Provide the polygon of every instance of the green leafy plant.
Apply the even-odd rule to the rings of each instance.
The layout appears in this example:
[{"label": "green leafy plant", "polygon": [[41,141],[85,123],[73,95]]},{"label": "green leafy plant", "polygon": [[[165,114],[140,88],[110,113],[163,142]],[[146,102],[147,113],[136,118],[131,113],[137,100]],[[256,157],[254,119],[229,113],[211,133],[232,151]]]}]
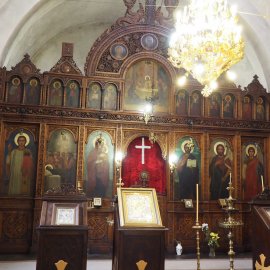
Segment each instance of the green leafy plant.
[{"label": "green leafy plant", "polygon": [[209,247],[213,247],[214,248],[219,247],[218,239],[220,239],[220,236],[219,238],[218,233],[212,232],[210,232],[209,227],[207,223],[203,223],[202,226],[202,231],[204,232],[205,236],[205,240],[208,244]]}]

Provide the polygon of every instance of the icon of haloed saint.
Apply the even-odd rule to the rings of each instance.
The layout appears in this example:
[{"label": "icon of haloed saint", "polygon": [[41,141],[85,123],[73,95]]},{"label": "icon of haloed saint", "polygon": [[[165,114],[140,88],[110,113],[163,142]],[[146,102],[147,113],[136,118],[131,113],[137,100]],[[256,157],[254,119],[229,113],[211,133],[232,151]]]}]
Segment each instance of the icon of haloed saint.
[{"label": "icon of haloed saint", "polygon": [[15,136],[14,141],[17,147],[13,149],[10,143],[8,146],[8,153],[6,159],[6,174],[9,180],[9,184],[8,193],[9,195],[22,194],[30,194],[30,189],[31,183],[33,176],[33,170],[34,170],[32,154],[30,150],[26,148],[30,141],[29,135],[23,132],[20,132]]},{"label": "icon of haloed saint", "polygon": [[190,140],[186,140],[181,144],[181,148],[183,152],[183,154],[179,160],[177,164],[177,171],[179,179],[180,199],[194,199],[196,196],[196,185],[199,181],[199,173],[198,162],[194,154],[192,154],[192,153],[194,149],[194,144],[191,138]]},{"label": "icon of haloed saint", "polygon": [[101,135],[93,141],[94,149],[89,153],[87,161],[88,187],[88,195],[92,197],[104,197],[109,184],[109,166],[108,147],[105,139]]},{"label": "icon of haloed saint", "polygon": [[219,141],[214,144],[214,151],[215,155],[212,159],[209,168],[209,172],[211,180],[210,187],[210,191],[211,195],[209,199],[214,200],[222,198],[227,198],[229,195],[227,188],[229,183],[230,178],[230,174],[232,170],[232,163],[230,159],[227,155],[228,150],[226,145],[223,141]]},{"label": "icon of haloed saint", "polygon": [[250,144],[246,146],[245,151],[246,157],[245,157],[242,169],[243,185],[244,195],[244,199],[246,200],[250,200],[253,198],[262,191],[262,177],[264,173],[264,170],[263,165],[258,156],[258,149],[254,144]]}]

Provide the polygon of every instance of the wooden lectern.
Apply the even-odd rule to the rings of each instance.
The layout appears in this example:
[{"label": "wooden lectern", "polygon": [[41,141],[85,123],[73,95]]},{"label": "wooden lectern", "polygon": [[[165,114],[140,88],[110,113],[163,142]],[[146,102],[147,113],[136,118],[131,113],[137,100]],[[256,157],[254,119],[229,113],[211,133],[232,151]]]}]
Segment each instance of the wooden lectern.
[{"label": "wooden lectern", "polygon": [[87,218],[87,200],[84,194],[80,193],[76,190],[71,188],[65,190],[49,192],[43,199],[42,209],[41,213],[40,224],[38,228],[38,249],[36,270],[58,269],[75,270],[86,270],[87,254],[87,237],[88,233]]},{"label": "wooden lectern", "polygon": [[115,222],[114,226],[115,230],[113,249],[113,270],[164,270],[165,254],[165,232],[167,229],[162,225],[155,189],[145,188],[118,188],[117,192],[118,198],[118,204],[116,204],[115,215]]},{"label": "wooden lectern", "polygon": [[[252,208],[252,243],[253,265],[253,269],[257,269],[255,266],[257,260],[257,265],[258,269],[264,269],[260,265],[264,264],[264,267],[270,267],[270,193],[269,189],[267,189],[255,199],[251,202]],[[266,257],[264,263],[263,260],[260,256],[262,253]]]}]

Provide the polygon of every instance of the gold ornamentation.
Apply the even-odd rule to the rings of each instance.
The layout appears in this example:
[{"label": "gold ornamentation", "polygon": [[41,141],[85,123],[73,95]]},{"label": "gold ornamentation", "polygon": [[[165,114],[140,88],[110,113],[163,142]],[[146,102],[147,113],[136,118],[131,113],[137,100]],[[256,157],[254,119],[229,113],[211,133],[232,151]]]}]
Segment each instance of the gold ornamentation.
[{"label": "gold ornamentation", "polygon": [[55,264],[55,265],[57,269],[58,270],[65,270],[65,269],[68,264],[68,263],[62,260],[60,260],[56,263]]},{"label": "gold ornamentation", "polygon": [[265,264],[265,260],[266,258],[264,254],[260,254],[259,258],[260,256],[261,265],[256,259],[255,268],[257,270],[270,270],[270,266],[267,266],[266,268]]},{"label": "gold ornamentation", "polygon": [[190,6],[185,6],[183,10],[177,14],[177,20],[175,26],[176,31],[173,33],[168,52],[169,60],[176,68],[183,68],[202,84],[206,87],[201,91],[204,96],[208,96],[212,93],[216,79],[225,71],[242,59],[244,55],[244,42],[241,36],[241,28],[238,24],[238,19],[236,15],[236,9],[228,6],[227,0],[218,0],[220,1],[207,0],[201,1],[191,0]]},{"label": "gold ornamentation", "polygon": [[153,144],[157,141],[158,137],[157,136],[154,132],[151,131],[149,137],[149,141]]},{"label": "gold ornamentation", "polygon": [[146,262],[147,261],[141,260],[136,263],[138,270],[144,270],[146,267],[148,263]]}]

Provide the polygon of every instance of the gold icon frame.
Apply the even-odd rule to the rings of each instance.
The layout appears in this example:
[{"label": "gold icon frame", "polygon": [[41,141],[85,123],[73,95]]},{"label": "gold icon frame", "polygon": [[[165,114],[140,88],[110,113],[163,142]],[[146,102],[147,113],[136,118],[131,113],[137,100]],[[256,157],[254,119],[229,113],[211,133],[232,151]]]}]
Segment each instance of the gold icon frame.
[{"label": "gold icon frame", "polygon": [[119,210],[120,226],[129,227],[163,227],[161,219],[160,212],[155,189],[151,188],[118,188],[117,190]]}]

